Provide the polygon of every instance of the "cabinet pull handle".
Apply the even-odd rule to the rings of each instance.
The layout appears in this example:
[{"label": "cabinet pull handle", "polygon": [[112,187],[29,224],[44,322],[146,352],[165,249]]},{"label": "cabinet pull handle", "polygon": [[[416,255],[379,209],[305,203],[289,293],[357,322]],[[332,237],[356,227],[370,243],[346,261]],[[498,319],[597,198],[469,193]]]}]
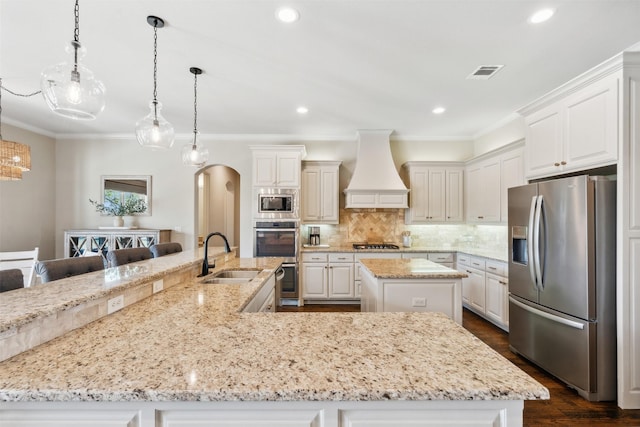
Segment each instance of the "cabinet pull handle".
[{"label": "cabinet pull handle", "polygon": [[481,219],[485,218],[483,217],[485,216],[479,216],[476,218]]},{"label": "cabinet pull handle", "polygon": [[508,284],[504,281],[498,281],[499,283],[503,285],[507,285]]},{"label": "cabinet pull handle", "polygon": [[492,270],[497,270],[497,268],[495,267],[489,266],[488,268]]}]

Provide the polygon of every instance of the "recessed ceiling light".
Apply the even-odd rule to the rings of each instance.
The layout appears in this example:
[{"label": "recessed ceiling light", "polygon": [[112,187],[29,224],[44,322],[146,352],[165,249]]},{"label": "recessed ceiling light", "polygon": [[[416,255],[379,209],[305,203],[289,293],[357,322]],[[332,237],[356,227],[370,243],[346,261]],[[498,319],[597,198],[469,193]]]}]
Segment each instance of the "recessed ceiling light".
[{"label": "recessed ceiling light", "polygon": [[538,11],[532,15],[529,19],[530,23],[536,24],[544,22],[551,18],[554,14],[555,13],[554,9],[543,9],[539,11]]},{"label": "recessed ceiling light", "polygon": [[276,15],[277,19],[285,23],[291,23],[297,21],[299,18],[299,12],[295,9],[288,7],[284,7],[276,10]]},{"label": "recessed ceiling light", "polygon": [[296,111],[297,113],[303,115],[308,113],[308,108],[304,106],[301,106],[296,109]]},{"label": "recessed ceiling light", "polygon": [[432,113],[437,114],[441,114],[445,112],[447,110],[443,107],[437,107],[432,110]]}]

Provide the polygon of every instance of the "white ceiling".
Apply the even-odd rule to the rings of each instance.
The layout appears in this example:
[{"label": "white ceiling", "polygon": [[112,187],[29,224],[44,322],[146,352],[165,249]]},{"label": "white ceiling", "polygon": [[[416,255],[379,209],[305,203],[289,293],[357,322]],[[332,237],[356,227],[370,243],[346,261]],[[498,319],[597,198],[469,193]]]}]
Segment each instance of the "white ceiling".
[{"label": "white ceiling", "polygon": [[[107,86],[106,110],[94,121],[74,121],[51,114],[40,95],[24,99],[2,92],[2,121],[58,136],[102,134],[133,136],[136,121],[146,115],[152,95],[153,59],[153,28],[146,23],[147,14],[164,18],[166,27],[158,30],[158,99],[164,104],[164,117],[173,124],[178,134],[189,134],[193,127],[193,77],[188,68],[196,65],[206,72],[198,78],[198,128],[203,135],[284,135],[303,139],[354,136],[357,129],[395,129],[395,137],[409,139],[472,138],[550,90],[640,41],[640,0],[443,0],[252,0],[80,0],[80,40],[87,50],[85,63]],[[73,0],[0,0],[0,75],[6,88],[25,94],[39,89],[39,73],[47,66],[66,60],[65,47],[73,37]],[[465,80],[478,65],[505,65],[491,80]],[[298,8],[300,21],[286,25],[274,19],[275,10],[285,4]],[[552,20],[534,27],[527,18],[544,5],[557,9]],[[437,104],[447,107],[447,113],[437,116],[430,112]],[[307,116],[299,116],[295,110],[300,104],[309,107]]]}]

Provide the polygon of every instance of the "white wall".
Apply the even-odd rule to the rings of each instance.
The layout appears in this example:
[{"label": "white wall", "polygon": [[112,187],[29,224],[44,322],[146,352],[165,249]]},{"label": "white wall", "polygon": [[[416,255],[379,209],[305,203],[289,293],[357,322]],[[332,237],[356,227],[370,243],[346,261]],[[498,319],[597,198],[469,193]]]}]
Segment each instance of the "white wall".
[{"label": "white wall", "polygon": [[29,145],[31,149],[31,171],[23,173],[23,179],[18,181],[0,181],[0,251],[7,251],[30,250],[39,246],[39,259],[50,259],[55,257],[55,243],[54,239],[56,211],[55,203],[56,195],[55,174],[56,164],[55,151],[56,143],[54,139],[12,126],[3,123],[2,128],[2,135],[5,140],[14,141]]},{"label": "white wall", "polygon": [[473,157],[477,157],[481,155],[525,138],[525,127],[523,117],[515,113],[501,122],[477,135],[474,140]]}]

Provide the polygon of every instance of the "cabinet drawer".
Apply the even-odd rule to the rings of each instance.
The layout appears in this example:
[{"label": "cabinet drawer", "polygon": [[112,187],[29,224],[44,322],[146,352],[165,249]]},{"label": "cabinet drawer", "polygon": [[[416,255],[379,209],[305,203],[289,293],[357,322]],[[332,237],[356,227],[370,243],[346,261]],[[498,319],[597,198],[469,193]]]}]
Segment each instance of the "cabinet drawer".
[{"label": "cabinet drawer", "polygon": [[329,253],[328,256],[329,262],[354,262],[354,254],[352,253]]},{"label": "cabinet drawer", "polygon": [[453,253],[429,253],[428,256],[428,260],[438,263],[453,263],[454,261],[454,257]]},{"label": "cabinet drawer", "polygon": [[476,256],[470,256],[469,265],[470,267],[481,270],[485,270],[486,262],[484,258],[474,257]]},{"label": "cabinet drawer", "polygon": [[303,252],[302,255],[302,262],[327,262],[328,260],[328,254],[326,253],[312,252]]},{"label": "cabinet drawer", "polygon": [[469,266],[470,264],[470,256],[466,254],[458,254],[457,257],[457,264],[460,265]]},{"label": "cabinet drawer", "polygon": [[507,264],[503,262],[491,260],[486,260],[486,272],[494,274],[500,276],[506,277],[508,275]]}]

